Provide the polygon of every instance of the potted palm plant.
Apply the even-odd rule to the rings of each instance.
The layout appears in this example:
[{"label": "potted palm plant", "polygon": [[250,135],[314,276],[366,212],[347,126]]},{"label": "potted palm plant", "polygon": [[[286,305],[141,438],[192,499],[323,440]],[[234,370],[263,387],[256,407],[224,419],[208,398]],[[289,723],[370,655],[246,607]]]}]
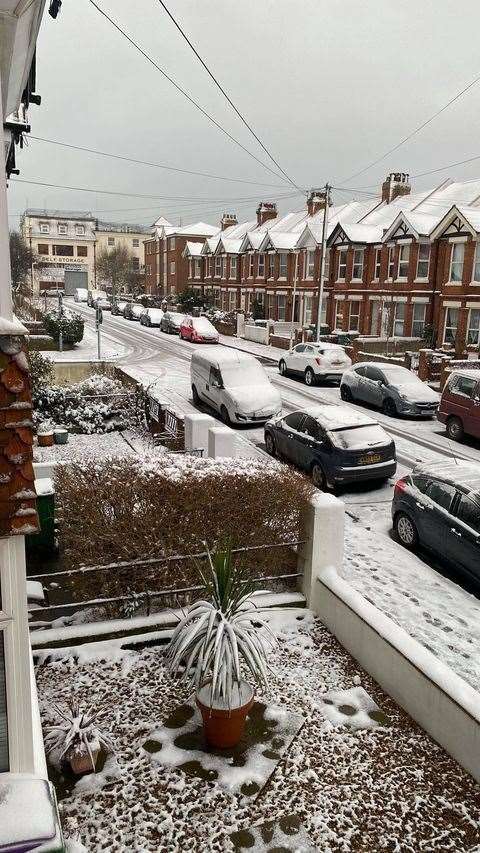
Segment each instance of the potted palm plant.
[{"label": "potted palm plant", "polygon": [[77,775],[95,771],[97,760],[102,746],[108,751],[114,751],[109,739],[99,731],[95,723],[95,718],[90,709],[84,712],[76,704],[71,703],[65,711],[57,706],[53,707],[62,722],[48,727],[45,740],[49,754],[54,753],[59,765],[65,760],[69,763],[72,771]]},{"label": "potted palm plant", "polygon": [[233,565],[231,547],[208,556],[208,569],[205,574],[200,572],[204,587],[203,597],[191,605],[174,630],[167,652],[167,663],[171,673],[180,675],[180,681],[196,689],[196,704],[202,715],[205,737],[210,746],[221,749],[234,747],[241,740],[246,719],[254,700],[254,689],[244,676],[250,675],[256,684],[267,686],[268,652],[276,639],[260,615],[253,600],[254,584],[243,571]]}]

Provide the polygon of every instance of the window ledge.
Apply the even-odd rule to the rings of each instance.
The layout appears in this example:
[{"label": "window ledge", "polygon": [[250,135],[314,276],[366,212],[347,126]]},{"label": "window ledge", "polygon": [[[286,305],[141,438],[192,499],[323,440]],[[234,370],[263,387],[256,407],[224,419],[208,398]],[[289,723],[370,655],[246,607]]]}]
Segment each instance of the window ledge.
[{"label": "window ledge", "polygon": [[416,284],[420,283],[424,284],[428,284],[429,282],[429,278],[427,277],[419,277],[415,278],[413,283]]},{"label": "window ledge", "polygon": [[363,284],[363,278],[352,278],[350,281],[350,283],[356,283]]},{"label": "window ledge", "polygon": [[395,279],[395,283],[407,283],[408,281],[408,277],[398,277]]}]

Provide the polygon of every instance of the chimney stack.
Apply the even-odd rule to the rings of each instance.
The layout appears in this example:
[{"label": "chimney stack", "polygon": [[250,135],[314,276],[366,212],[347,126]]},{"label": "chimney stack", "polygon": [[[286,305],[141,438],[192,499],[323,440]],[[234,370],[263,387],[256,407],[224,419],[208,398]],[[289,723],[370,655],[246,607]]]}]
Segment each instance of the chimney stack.
[{"label": "chimney stack", "polygon": [[261,202],[258,207],[256,211],[257,217],[257,226],[263,225],[267,221],[273,219],[277,217],[277,208],[276,203]]},{"label": "chimney stack", "polygon": [[[307,207],[308,215],[311,216],[315,215],[318,211],[326,209],[326,193],[324,188],[321,189],[311,189],[310,193],[307,200]],[[331,198],[329,193],[328,203],[330,207],[331,204]]]},{"label": "chimney stack", "polygon": [[382,186],[382,202],[390,203],[399,197],[410,194],[411,190],[411,186],[409,182],[409,174],[405,173],[397,173],[391,172],[386,178]]},{"label": "chimney stack", "polygon": [[231,226],[238,224],[237,216],[234,214],[224,213],[220,222],[221,228],[222,231]]}]

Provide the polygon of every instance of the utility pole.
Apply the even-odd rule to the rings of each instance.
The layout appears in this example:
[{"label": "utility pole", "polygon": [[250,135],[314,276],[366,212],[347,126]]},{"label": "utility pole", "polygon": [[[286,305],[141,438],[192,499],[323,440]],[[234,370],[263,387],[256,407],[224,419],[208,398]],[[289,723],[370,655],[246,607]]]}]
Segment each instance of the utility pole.
[{"label": "utility pole", "polygon": [[296,295],[298,275],[298,269],[299,251],[296,249],[295,256],[294,281],[292,304],[291,317],[290,342],[290,349],[292,349],[293,342],[294,328],[294,319],[295,313]]},{"label": "utility pole", "polygon": [[328,218],[330,194],[330,185],[326,182],[325,189],[325,201],[324,216],[322,230],[322,235],[319,278],[318,287],[317,321],[316,338],[317,342],[319,340],[321,332],[321,321],[323,302],[324,280],[324,275],[326,255],[326,245],[328,226]]},{"label": "utility pole", "polygon": [[97,341],[97,353],[98,361],[102,360],[101,359],[101,324],[103,321],[103,313],[101,308],[98,305],[96,308],[96,319]]}]

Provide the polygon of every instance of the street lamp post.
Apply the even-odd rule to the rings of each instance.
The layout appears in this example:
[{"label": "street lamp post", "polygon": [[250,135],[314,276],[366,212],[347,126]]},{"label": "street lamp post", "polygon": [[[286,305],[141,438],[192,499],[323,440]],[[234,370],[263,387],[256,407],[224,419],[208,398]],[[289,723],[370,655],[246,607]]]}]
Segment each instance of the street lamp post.
[{"label": "street lamp post", "polygon": [[326,245],[328,226],[328,219],[330,192],[331,186],[327,183],[325,186],[325,203],[322,230],[321,255],[320,260],[320,268],[318,288],[317,326],[316,333],[316,340],[319,340],[321,332],[321,319],[323,303],[324,281],[324,275],[326,255]]}]

